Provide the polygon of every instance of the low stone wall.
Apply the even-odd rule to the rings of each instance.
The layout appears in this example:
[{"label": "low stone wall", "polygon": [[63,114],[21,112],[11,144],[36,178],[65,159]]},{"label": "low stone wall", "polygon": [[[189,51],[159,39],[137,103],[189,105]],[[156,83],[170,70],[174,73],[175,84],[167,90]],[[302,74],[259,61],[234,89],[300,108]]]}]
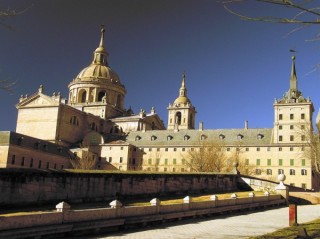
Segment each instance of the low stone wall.
[{"label": "low stone wall", "polygon": [[150,206],[128,207],[122,207],[119,201],[110,202],[111,208],[102,208],[86,210],[71,210],[68,204],[64,203],[57,205],[57,212],[32,213],[25,215],[0,215],[0,238],[23,238],[27,235],[30,237],[50,235],[61,233],[81,231],[89,232],[89,230],[97,230],[117,226],[125,227],[135,224],[144,224],[152,222],[162,222],[173,219],[180,219],[186,217],[193,217],[205,215],[219,214],[225,212],[231,213],[233,211],[245,210],[271,206],[285,205],[286,201],[279,195],[270,195],[268,193],[263,196],[255,196],[252,194],[246,198],[233,198],[221,200],[215,197],[210,201],[192,202],[192,198],[186,197],[184,203],[167,205],[161,205],[159,200],[153,199]]},{"label": "low stone wall", "polygon": [[76,173],[64,171],[50,171],[0,169],[0,190],[1,194],[0,201],[0,207],[9,206],[32,205],[55,204],[61,201],[66,201],[70,203],[95,202],[100,201],[108,201],[116,199],[146,197],[150,198],[161,196],[168,196],[205,193],[215,193],[225,191],[237,191],[237,175],[229,174],[183,174],[130,173],[97,173]]}]

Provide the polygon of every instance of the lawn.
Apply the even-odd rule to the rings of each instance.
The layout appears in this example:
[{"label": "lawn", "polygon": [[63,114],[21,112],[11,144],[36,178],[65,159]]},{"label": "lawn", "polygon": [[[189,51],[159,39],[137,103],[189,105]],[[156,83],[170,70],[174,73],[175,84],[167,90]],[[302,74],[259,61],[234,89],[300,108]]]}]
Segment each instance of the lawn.
[{"label": "lawn", "polygon": [[[299,224],[301,225],[289,227],[278,230],[272,233],[269,233],[261,236],[255,237],[250,237],[250,239],[285,239],[306,238],[312,238],[312,239],[316,238],[320,238],[320,219],[318,219],[307,223]],[[310,237],[302,237],[305,236],[303,232],[304,228],[306,230],[307,234]],[[299,234],[301,237],[297,237]]]}]

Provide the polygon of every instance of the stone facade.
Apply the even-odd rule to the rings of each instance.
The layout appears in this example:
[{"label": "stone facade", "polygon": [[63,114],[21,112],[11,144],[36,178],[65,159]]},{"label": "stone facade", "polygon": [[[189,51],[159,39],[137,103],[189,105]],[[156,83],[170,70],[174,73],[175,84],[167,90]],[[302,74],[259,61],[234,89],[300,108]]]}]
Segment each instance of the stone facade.
[{"label": "stone facade", "polygon": [[[313,132],[313,105],[310,98],[304,98],[297,85],[297,78],[295,64],[295,58],[292,59],[292,66],[289,89],[282,98],[274,100],[274,127],[267,129],[263,128],[251,129],[246,121],[244,128],[238,129],[204,129],[202,122],[199,129],[195,129],[196,108],[192,104],[187,95],[186,77],[184,73],[178,96],[168,107],[168,123],[167,130],[153,107],[149,113],[142,109],[138,114],[134,114],[131,109],[124,108],[126,90],[119,77],[110,67],[108,61],[108,54],[104,45],[104,29],[102,29],[100,42],[98,47],[93,54],[93,59],[90,65],[82,70],[70,83],[68,100],[62,98],[59,93],[49,96],[45,94],[42,85],[36,93],[28,97],[21,97],[17,107],[18,111],[17,132],[26,135],[67,147],[79,157],[90,157],[96,159],[96,169],[159,171],[157,172],[189,172],[193,170],[188,165],[188,153],[194,151],[201,151],[203,143],[213,141],[223,142],[225,154],[230,165],[235,161],[255,171],[251,175],[272,180],[276,180],[278,174],[283,173],[288,177],[286,183],[307,189],[319,190],[319,175],[313,169],[310,158],[306,153],[310,148],[308,144],[309,132]],[[244,168],[240,173],[249,174]]]}]

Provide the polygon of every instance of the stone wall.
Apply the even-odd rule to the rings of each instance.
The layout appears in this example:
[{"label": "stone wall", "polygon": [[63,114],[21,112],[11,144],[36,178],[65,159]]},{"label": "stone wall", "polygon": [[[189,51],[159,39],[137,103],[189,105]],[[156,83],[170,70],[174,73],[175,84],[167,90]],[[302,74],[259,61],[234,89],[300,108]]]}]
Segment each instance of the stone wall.
[{"label": "stone wall", "polygon": [[237,175],[227,174],[184,174],[128,173],[96,173],[77,173],[65,171],[47,171],[15,169],[0,169],[0,190],[1,194],[0,201],[0,206],[39,205],[64,201],[71,203],[106,201],[117,199],[134,198],[144,197],[149,198],[161,196],[168,196],[204,193],[215,193],[225,191],[235,191],[237,188]]}]

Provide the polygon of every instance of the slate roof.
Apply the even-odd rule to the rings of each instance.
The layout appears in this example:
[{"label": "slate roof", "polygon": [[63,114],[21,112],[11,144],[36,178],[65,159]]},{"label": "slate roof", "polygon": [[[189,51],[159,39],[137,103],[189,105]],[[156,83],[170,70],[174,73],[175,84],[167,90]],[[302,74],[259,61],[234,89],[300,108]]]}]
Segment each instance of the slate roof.
[{"label": "slate roof", "polygon": [[213,141],[222,140],[226,145],[235,146],[239,144],[249,146],[266,146],[271,144],[272,140],[272,128],[257,128],[255,129],[230,129],[198,130],[181,130],[177,131],[171,130],[157,130],[141,132],[142,131],[132,132],[128,133],[124,140],[129,143],[139,147],[146,146],[154,147],[159,146],[163,147],[166,146],[193,146],[201,144],[201,140]]}]

